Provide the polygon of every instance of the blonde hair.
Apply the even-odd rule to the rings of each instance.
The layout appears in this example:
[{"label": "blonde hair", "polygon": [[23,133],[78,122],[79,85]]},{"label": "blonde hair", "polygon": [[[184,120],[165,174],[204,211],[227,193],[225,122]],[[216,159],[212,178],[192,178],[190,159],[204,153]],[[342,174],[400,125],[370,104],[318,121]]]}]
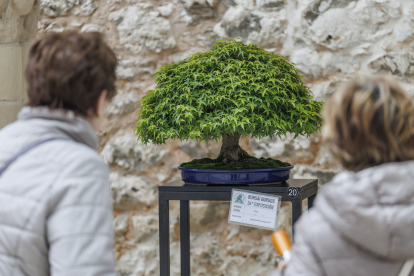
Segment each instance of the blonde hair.
[{"label": "blonde hair", "polygon": [[396,81],[386,77],[377,77],[359,81],[352,81],[333,94],[324,109],[324,125],[322,133],[324,143],[335,157],[339,159],[345,169],[353,171],[358,171],[370,167],[390,162],[400,162],[414,159],[414,106],[412,101]]}]

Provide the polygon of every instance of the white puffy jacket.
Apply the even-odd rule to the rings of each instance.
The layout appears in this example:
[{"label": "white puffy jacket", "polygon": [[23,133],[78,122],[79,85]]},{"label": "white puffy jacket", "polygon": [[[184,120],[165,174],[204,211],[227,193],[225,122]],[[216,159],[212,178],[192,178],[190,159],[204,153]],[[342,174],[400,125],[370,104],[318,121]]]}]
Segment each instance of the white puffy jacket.
[{"label": "white puffy jacket", "polygon": [[38,108],[24,107],[20,113],[18,121],[0,130],[0,169],[12,158],[24,149],[36,142],[52,138],[58,138],[33,148],[18,159],[0,176],[0,276],[116,276],[113,250],[112,208],[110,198],[109,171],[108,167],[95,150],[98,143],[97,137],[89,123],[72,112],[57,110],[52,111],[42,107]]},{"label": "white puffy jacket", "polygon": [[[400,163],[388,163],[363,170],[357,173],[343,172],[339,174],[317,195],[314,207],[300,218],[295,227],[295,236],[291,259],[282,276],[397,276],[405,261],[414,258],[414,160]],[[414,276],[414,270],[409,275]]]}]

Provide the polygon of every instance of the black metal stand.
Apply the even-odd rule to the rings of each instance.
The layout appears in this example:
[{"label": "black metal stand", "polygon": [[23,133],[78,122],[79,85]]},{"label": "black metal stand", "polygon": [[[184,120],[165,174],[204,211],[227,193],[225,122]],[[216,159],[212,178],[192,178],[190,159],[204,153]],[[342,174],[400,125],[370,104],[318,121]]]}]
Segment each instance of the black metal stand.
[{"label": "black metal stand", "polygon": [[278,195],[282,196],[282,201],[288,201],[292,202],[292,232],[293,230],[293,225],[299,218],[302,212],[302,200],[308,198],[308,208],[312,207],[318,188],[318,179],[293,179],[283,183],[242,185],[222,185],[186,184],[180,180],[171,182],[159,187],[159,235],[160,257],[160,276],[170,276],[170,270],[169,215],[169,200],[180,200],[180,229],[181,251],[181,276],[190,276],[190,226],[189,219],[190,215],[189,204],[189,200],[210,201],[230,201],[231,197],[231,190],[234,188],[248,190],[258,192]]}]

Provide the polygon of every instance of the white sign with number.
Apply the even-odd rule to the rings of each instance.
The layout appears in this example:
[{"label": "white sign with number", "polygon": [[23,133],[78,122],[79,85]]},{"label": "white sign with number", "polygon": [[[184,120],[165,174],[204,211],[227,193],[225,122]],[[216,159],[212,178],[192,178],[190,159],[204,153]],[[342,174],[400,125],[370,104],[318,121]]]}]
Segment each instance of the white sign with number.
[{"label": "white sign with number", "polygon": [[228,221],[229,223],[271,230],[276,230],[277,213],[280,205],[281,196],[267,194],[237,189],[232,189],[230,212]]}]

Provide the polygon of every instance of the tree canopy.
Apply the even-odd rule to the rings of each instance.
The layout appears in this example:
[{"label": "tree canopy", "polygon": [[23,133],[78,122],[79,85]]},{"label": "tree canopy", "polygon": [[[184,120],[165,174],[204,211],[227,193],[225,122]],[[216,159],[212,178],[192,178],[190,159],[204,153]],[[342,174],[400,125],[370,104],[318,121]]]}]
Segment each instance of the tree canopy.
[{"label": "tree canopy", "polygon": [[243,137],[250,135],[257,138],[285,135],[289,132],[298,135],[309,135],[318,131],[321,125],[320,111],[324,103],[314,101],[309,88],[305,86],[294,64],[290,63],[286,57],[266,51],[253,44],[247,45],[230,38],[228,42],[219,39],[209,51],[196,53],[181,62],[169,64],[160,68],[154,76],[157,84],[155,89],[149,91],[140,102],[141,107],[135,131],[139,139],[146,143],[150,141],[157,144],[165,143],[166,139],[178,138],[182,140],[191,138],[200,141],[216,140],[225,135],[239,134]]}]

